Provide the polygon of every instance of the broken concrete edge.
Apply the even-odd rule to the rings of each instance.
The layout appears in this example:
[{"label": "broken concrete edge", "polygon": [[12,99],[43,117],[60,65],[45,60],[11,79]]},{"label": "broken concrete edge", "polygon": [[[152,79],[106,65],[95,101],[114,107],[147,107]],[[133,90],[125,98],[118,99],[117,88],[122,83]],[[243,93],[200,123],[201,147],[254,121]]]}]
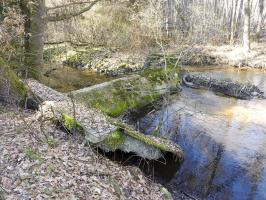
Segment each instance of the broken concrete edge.
[{"label": "broken concrete edge", "polygon": [[[145,158],[151,158],[159,159],[160,157],[154,155],[162,155],[169,152],[174,155],[180,161],[183,157],[183,153],[181,149],[177,148],[176,144],[172,142],[158,137],[148,136],[138,132],[124,124],[110,117],[105,114],[87,106],[83,104],[80,104],[85,110],[88,109],[88,111],[93,110],[107,120],[107,124],[110,124],[114,128],[107,131],[102,137],[98,137],[98,140],[92,140],[90,132],[90,127],[79,120],[77,121],[75,115],[75,111],[70,111],[68,105],[72,105],[71,99],[64,95],[55,91],[54,90],[35,81],[29,81],[28,84],[32,91],[34,95],[38,97],[43,100],[44,107],[43,110],[45,113],[45,102],[47,103],[46,108],[48,116],[52,117],[64,127],[71,133],[80,132],[85,133],[85,139],[92,144],[96,146],[100,147],[100,143],[104,144],[108,146],[110,150],[114,151],[118,149],[124,150],[130,152],[134,152],[141,157],[143,157],[142,152],[137,148],[140,147],[148,151]],[[126,144],[131,144],[129,140],[133,142],[137,147],[130,145],[130,149],[126,147]],[[125,135],[125,140],[122,138],[121,134]],[[53,110],[50,112],[51,116],[49,116],[49,109]],[[151,151],[151,155],[147,154]],[[63,104],[66,100],[66,105]],[[39,88],[43,86],[43,89]],[[60,106],[65,106],[64,108]],[[47,90],[45,94],[45,90]]]},{"label": "broken concrete edge", "polygon": [[122,81],[127,81],[134,80],[138,78],[141,78],[141,76],[137,75],[133,75],[129,76],[120,78],[110,81],[102,83],[92,86],[84,88],[70,92],[71,93],[69,94],[74,96],[81,93],[85,93],[90,92],[94,90],[98,90],[110,85],[111,85],[117,82]]},{"label": "broken concrete edge", "polygon": [[136,109],[143,106],[156,101],[166,95],[176,93],[180,90],[177,88],[178,78],[177,73],[179,69],[168,67],[167,73],[164,68],[148,68],[143,71],[140,75],[134,75],[127,77],[119,78],[114,80],[78,90],[70,92],[68,95],[84,103],[89,107],[92,107],[103,112],[112,117],[116,117],[120,116],[124,113],[131,109]]},{"label": "broken concrete edge", "polygon": [[178,157],[181,158],[183,157],[183,152],[180,147],[171,141],[166,139],[155,136],[151,136],[145,135],[129,127],[125,124],[124,123],[114,119],[110,119],[110,122],[114,125],[120,128],[125,131],[125,134],[142,142],[146,144],[157,148],[163,152],[168,152],[172,153]]},{"label": "broken concrete edge", "polygon": [[[119,149],[124,150],[122,146],[126,140],[128,136],[146,145],[153,147],[158,150],[162,153],[172,153],[178,161],[182,161],[184,157],[184,154],[182,150],[178,145],[171,141],[166,139],[153,136],[148,136],[141,133],[129,127],[125,124],[115,119],[108,118],[110,123],[117,127],[117,129],[109,134],[102,142],[96,144],[92,144],[103,148],[103,150],[108,151],[115,151]],[[61,117],[63,118],[58,122],[63,123],[62,126],[67,129],[68,133],[74,133],[74,131],[80,133],[84,133],[82,126],[83,125],[78,122],[72,117],[62,112]],[[150,159],[159,159],[159,157],[153,156],[149,156]],[[137,152],[132,152],[135,153]]]}]

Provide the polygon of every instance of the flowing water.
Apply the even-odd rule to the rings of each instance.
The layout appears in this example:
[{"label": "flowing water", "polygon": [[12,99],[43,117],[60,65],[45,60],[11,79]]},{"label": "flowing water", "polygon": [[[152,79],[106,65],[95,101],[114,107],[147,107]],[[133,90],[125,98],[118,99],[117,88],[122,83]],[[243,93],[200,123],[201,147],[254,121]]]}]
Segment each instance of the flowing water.
[{"label": "flowing water", "polygon": [[[206,90],[201,90],[186,88],[184,87],[182,93],[176,96],[172,96],[168,105],[160,110],[149,114],[139,120],[139,125],[141,130],[148,134],[157,129],[160,130],[158,134],[175,140],[183,149],[185,153],[185,159],[180,169],[172,179],[169,185],[175,190],[179,190],[192,195],[200,199],[232,199],[236,200],[255,199],[261,200],[266,198],[266,100],[253,99],[249,101],[226,97]],[[240,71],[220,69],[209,71],[201,70],[201,73],[205,73],[212,77],[219,78],[230,78],[234,80],[244,82],[248,81],[259,86],[266,93],[266,73],[259,71],[244,72]]]}]

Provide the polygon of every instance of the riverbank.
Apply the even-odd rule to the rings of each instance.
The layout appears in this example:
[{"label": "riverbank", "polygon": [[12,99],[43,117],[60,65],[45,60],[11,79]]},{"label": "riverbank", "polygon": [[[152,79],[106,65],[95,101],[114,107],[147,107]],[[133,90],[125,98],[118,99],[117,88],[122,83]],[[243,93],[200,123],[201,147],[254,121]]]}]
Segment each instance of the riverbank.
[{"label": "riverbank", "polygon": [[[8,199],[43,198],[55,198],[59,199],[72,197],[82,199],[87,199],[93,197],[93,199],[133,199],[136,197],[140,199],[169,199],[170,193],[159,184],[152,182],[137,168],[138,172],[134,172],[134,176],[130,174],[134,167],[126,167],[113,162],[100,155],[95,147],[88,146],[88,142],[85,142],[84,135],[75,132],[68,118],[64,118],[65,131],[72,134],[68,134],[58,129],[58,123],[54,124],[54,120],[62,122],[50,117],[43,107],[37,112],[19,109],[13,106],[0,106],[0,117],[1,143],[0,148],[1,172],[0,189],[2,198]],[[114,140],[110,140],[110,146],[114,142],[116,148],[123,147],[122,143],[126,142],[131,133],[138,140],[144,138],[142,146],[146,144],[149,146],[153,145],[167,152],[169,150],[166,144],[160,145],[159,141],[154,141],[155,136],[149,138],[143,135],[139,139],[140,133],[133,132],[122,124],[119,124],[120,130],[124,128],[124,132],[119,132],[123,140],[118,144],[114,135]],[[28,80],[27,85],[31,92],[36,96],[38,100],[55,101],[67,101],[67,96],[44,86],[35,88],[33,83]],[[89,121],[84,121],[86,114],[81,112],[81,107],[76,104],[73,111],[79,125],[83,125],[83,129],[82,133],[86,134],[87,129],[92,131],[96,124],[90,125]],[[152,84],[155,88],[157,81],[163,81],[164,76],[156,70],[153,74],[149,70],[149,81],[157,80]],[[135,84],[127,79],[126,84],[121,83],[127,90],[131,91],[128,84],[133,83],[132,88],[137,89]],[[53,117],[57,116],[57,108],[53,106]],[[180,194],[177,199],[188,199],[184,195]],[[117,85],[109,91],[116,89],[120,91],[122,88]],[[93,113],[94,118],[92,123],[97,123],[96,113]],[[122,134],[129,132],[125,139]],[[104,115],[100,119],[103,124],[104,119]],[[144,79],[148,82],[145,78],[137,76],[136,78]],[[145,158],[142,151],[140,157]],[[82,191],[78,188],[83,184]],[[111,83],[121,82],[121,79]],[[48,105],[57,105],[55,102]],[[131,102],[134,106],[137,102]],[[17,171],[13,175],[11,171]],[[166,142],[166,139],[160,141]],[[146,72],[143,76],[147,76]],[[137,81],[141,85],[141,81]]]},{"label": "riverbank", "polygon": [[[62,50],[63,47],[51,47],[46,50],[46,55],[49,51],[54,60],[65,65],[82,70],[90,70],[97,73],[106,75],[111,77],[124,75],[140,71],[149,66],[158,67],[173,65],[186,66],[226,65],[228,66],[237,67],[241,69],[266,69],[266,42],[253,42],[251,45],[251,50],[245,53],[240,45],[221,45],[217,46],[213,45],[198,46],[167,47],[166,46],[165,53],[162,53],[160,49],[152,48],[133,53],[134,52],[113,52],[110,50],[102,48],[84,48],[72,50]],[[51,75],[56,72],[51,71]]]},{"label": "riverbank", "polygon": [[[53,198],[58,199],[64,199],[68,198],[81,199],[167,199],[162,190],[163,186],[153,182],[144,176],[139,168],[131,166],[123,166],[110,160],[93,150],[90,146],[86,146],[81,138],[77,135],[70,135],[58,129],[52,124],[48,122],[41,124],[36,119],[34,112],[23,110],[19,110],[13,107],[0,105],[0,123],[1,133],[0,158],[1,162],[0,169],[1,176],[0,183],[0,197],[3,199],[26,199],[30,198],[35,199],[49,199]],[[181,194],[180,199],[184,199]]]},{"label": "riverbank", "polygon": [[251,43],[251,49],[248,53],[244,52],[242,47],[238,45],[232,46],[228,45],[216,46],[208,46],[202,47],[203,52],[209,55],[217,58],[215,63],[213,64],[227,65],[242,68],[256,68],[265,70],[266,68],[266,43],[264,42],[259,43],[255,42]]}]

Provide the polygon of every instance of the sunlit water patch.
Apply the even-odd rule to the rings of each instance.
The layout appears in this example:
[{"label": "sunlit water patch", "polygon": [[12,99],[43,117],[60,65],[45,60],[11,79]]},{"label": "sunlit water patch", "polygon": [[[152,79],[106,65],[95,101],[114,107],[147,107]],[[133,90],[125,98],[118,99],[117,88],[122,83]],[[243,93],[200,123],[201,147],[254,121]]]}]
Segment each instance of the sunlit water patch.
[{"label": "sunlit water patch", "polygon": [[[153,133],[156,129],[160,128],[159,134],[174,140],[184,149],[186,155],[185,160],[180,169],[170,183],[171,187],[176,190],[181,190],[202,199],[266,199],[266,100],[254,99],[249,101],[236,99],[218,95],[206,90],[197,90],[184,87],[182,93],[177,96],[173,96],[169,105],[162,109],[144,117],[139,121],[140,129],[148,134]],[[246,72],[218,69],[210,72],[206,72],[206,75],[216,78],[228,78],[238,81],[244,82],[248,81],[259,86],[266,94],[266,73],[257,71]]]}]

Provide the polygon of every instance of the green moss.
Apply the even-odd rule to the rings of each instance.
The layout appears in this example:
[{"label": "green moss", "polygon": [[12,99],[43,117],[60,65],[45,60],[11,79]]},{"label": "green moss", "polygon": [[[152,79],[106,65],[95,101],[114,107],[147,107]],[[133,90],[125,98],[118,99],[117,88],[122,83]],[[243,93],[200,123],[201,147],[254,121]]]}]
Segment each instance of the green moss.
[{"label": "green moss", "polygon": [[164,152],[172,152],[172,149],[166,145],[159,143],[143,134],[130,128],[125,124],[116,120],[110,120],[112,124],[120,128],[125,131],[125,133],[134,138],[140,141],[144,142],[144,143],[159,149]]},{"label": "green moss", "polygon": [[140,74],[142,76],[147,78],[151,83],[156,84],[160,84],[165,83],[170,81],[176,84],[178,80],[179,67],[174,67],[174,65],[169,65],[165,68],[166,67],[148,67],[143,70]]},{"label": "green moss", "polygon": [[177,73],[178,73],[178,69],[174,67],[170,67],[166,69],[166,74],[164,68],[148,68],[143,71],[140,76],[134,79],[120,80],[113,83],[105,87],[100,89],[96,89],[91,91],[78,94],[81,98],[82,101],[86,103],[90,106],[100,110],[113,118],[118,116],[128,109],[137,108],[144,106],[160,98],[165,93],[162,89],[169,83],[175,87],[177,83],[178,78]]},{"label": "green moss", "polygon": [[82,100],[90,106],[100,110],[108,115],[113,117],[117,117],[127,109],[140,107],[149,103],[157,99],[162,95],[157,92],[152,90],[149,83],[143,84],[139,79],[128,83],[125,81],[119,81],[112,85],[101,90],[96,90],[81,94]]},{"label": "green moss", "polygon": [[160,130],[162,126],[162,122],[161,122],[152,130],[151,135],[156,136],[158,136]]},{"label": "green moss", "polygon": [[20,105],[24,105],[27,95],[28,90],[27,89],[23,82],[19,80],[18,76],[7,66],[6,65],[2,58],[0,56],[0,68],[1,72],[3,69],[3,76],[9,81],[11,89],[10,91],[18,98],[18,101]]},{"label": "green moss", "polygon": [[62,114],[62,123],[65,129],[66,129],[71,133],[83,133],[83,129],[82,125],[73,118],[66,114]]},{"label": "green moss", "polygon": [[66,54],[66,47],[64,46],[53,46],[53,47],[45,49],[44,52],[43,58],[46,62],[54,59],[58,56]]},{"label": "green moss", "polygon": [[119,130],[117,130],[110,134],[110,136],[103,141],[103,143],[113,150],[116,150],[120,145],[124,143],[125,139],[125,137],[121,131],[122,130],[117,129]]},{"label": "green moss", "polygon": [[163,195],[165,198],[165,199],[169,200],[173,200],[173,198],[170,192],[164,187],[163,186],[160,190],[160,191]]}]

